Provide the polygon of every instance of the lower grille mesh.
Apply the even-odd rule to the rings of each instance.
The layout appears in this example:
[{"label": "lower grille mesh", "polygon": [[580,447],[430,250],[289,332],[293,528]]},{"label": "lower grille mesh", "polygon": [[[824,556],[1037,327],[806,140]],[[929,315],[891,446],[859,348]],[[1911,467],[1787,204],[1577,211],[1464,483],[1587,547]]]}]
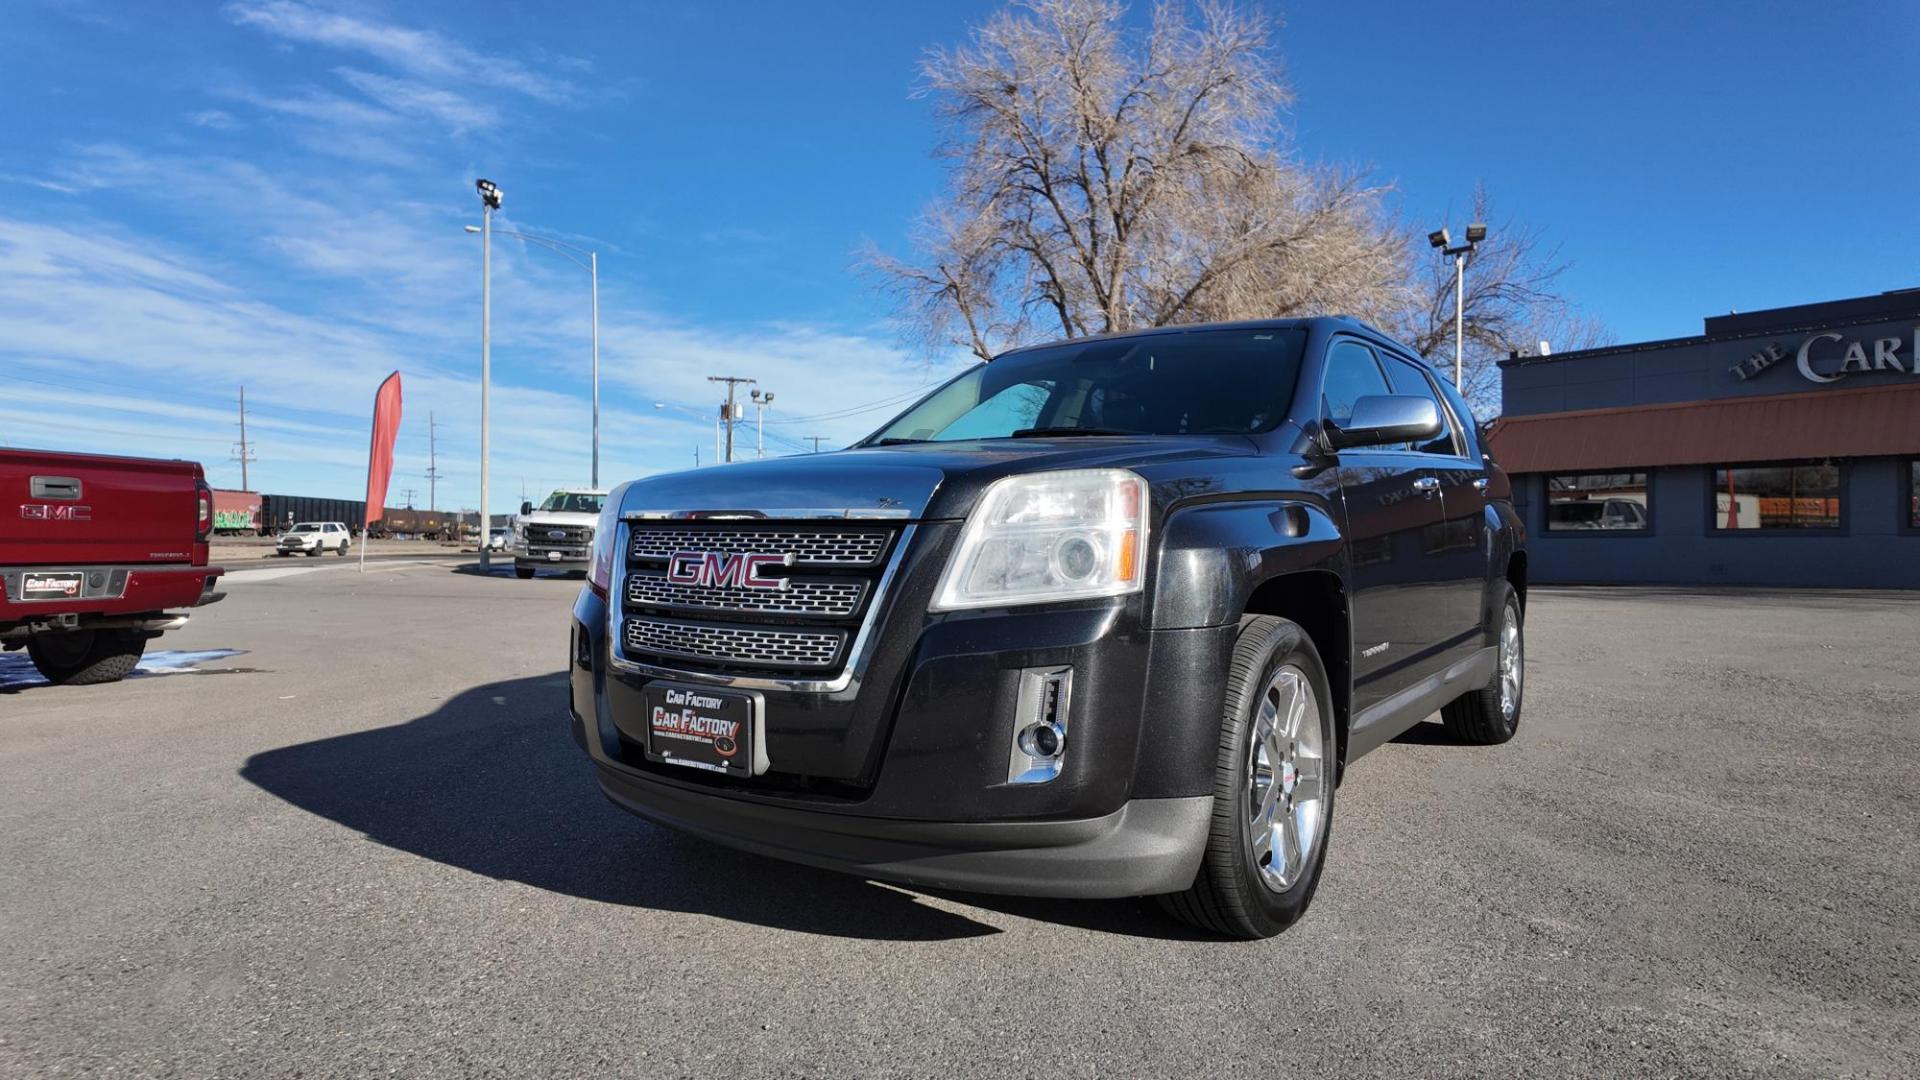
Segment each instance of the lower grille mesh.
[{"label": "lower grille mesh", "polygon": [[624,644],[629,651],[692,658],[727,664],[742,664],[811,669],[829,668],[836,665],[845,636],[845,631],[739,627],[698,624],[647,618],[628,618],[624,626]]}]

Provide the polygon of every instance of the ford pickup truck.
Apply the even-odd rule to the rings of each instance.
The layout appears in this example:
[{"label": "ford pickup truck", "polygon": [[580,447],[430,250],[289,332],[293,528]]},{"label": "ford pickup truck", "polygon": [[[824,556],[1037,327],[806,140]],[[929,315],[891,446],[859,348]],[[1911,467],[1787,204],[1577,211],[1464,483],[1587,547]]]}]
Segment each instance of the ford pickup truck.
[{"label": "ford pickup truck", "polygon": [[1338,784],[1358,759],[1436,712],[1459,743],[1502,744],[1521,718],[1527,555],[1507,476],[1488,456],[1463,398],[1409,348],[1351,318],[1325,317],[1171,328],[1019,349],[963,372],[849,450],[657,476],[622,484],[606,500],[571,627],[571,727],[611,801],[652,821],[743,849],[880,879],[941,888],[1066,897],[1160,896],[1173,915],[1223,935],[1256,938],[1279,933],[1307,910],[1329,852]]},{"label": "ford pickup truck", "polygon": [[212,496],[200,465],[193,462],[0,449],[0,646],[7,651],[25,649],[39,673],[56,684],[91,684],[118,681],[134,669],[150,640],[185,623],[192,609],[223,597],[214,587],[224,570],[209,565],[209,539],[214,527]]}]

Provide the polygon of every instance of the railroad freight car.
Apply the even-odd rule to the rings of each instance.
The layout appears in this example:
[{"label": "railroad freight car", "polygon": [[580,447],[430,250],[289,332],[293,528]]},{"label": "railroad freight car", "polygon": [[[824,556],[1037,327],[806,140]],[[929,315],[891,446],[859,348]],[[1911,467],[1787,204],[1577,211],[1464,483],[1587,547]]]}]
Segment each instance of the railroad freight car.
[{"label": "railroad freight car", "polygon": [[451,512],[423,511],[407,508],[388,507],[384,510],[382,519],[374,523],[372,531],[376,538],[404,536],[434,540],[449,539],[455,537],[458,515]]},{"label": "railroad freight car", "polygon": [[322,522],[331,521],[344,523],[357,536],[362,530],[364,507],[363,501],[269,494],[261,495],[260,532],[264,535],[278,535],[297,523],[312,521]]},{"label": "railroad freight car", "polygon": [[239,490],[214,489],[212,493],[213,497],[214,533],[221,535],[258,534],[261,526],[261,494],[254,492]]}]

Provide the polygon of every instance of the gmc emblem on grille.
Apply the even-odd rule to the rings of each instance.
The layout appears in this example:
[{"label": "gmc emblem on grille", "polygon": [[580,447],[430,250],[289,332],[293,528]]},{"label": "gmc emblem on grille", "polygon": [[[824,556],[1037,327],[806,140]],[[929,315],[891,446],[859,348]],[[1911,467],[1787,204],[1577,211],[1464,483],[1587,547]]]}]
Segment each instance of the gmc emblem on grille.
[{"label": "gmc emblem on grille", "polygon": [[783,590],[788,588],[789,579],[782,577],[764,577],[761,573],[762,568],[774,566],[792,566],[796,557],[791,553],[778,555],[711,552],[677,551],[669,559],[667,577],[671,583],[681,585]]}]

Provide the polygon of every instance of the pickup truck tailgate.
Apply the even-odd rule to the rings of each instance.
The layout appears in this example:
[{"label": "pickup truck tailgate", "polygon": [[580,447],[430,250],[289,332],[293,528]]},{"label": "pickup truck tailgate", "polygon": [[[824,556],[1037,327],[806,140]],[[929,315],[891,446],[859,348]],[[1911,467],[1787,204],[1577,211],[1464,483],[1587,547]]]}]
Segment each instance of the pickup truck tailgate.
[{"label": "pickup truck tailgate", "polygon": [[191,462],[5,450],[0,448],[0,566],[188,563],[195,554],[199,467]]}]

